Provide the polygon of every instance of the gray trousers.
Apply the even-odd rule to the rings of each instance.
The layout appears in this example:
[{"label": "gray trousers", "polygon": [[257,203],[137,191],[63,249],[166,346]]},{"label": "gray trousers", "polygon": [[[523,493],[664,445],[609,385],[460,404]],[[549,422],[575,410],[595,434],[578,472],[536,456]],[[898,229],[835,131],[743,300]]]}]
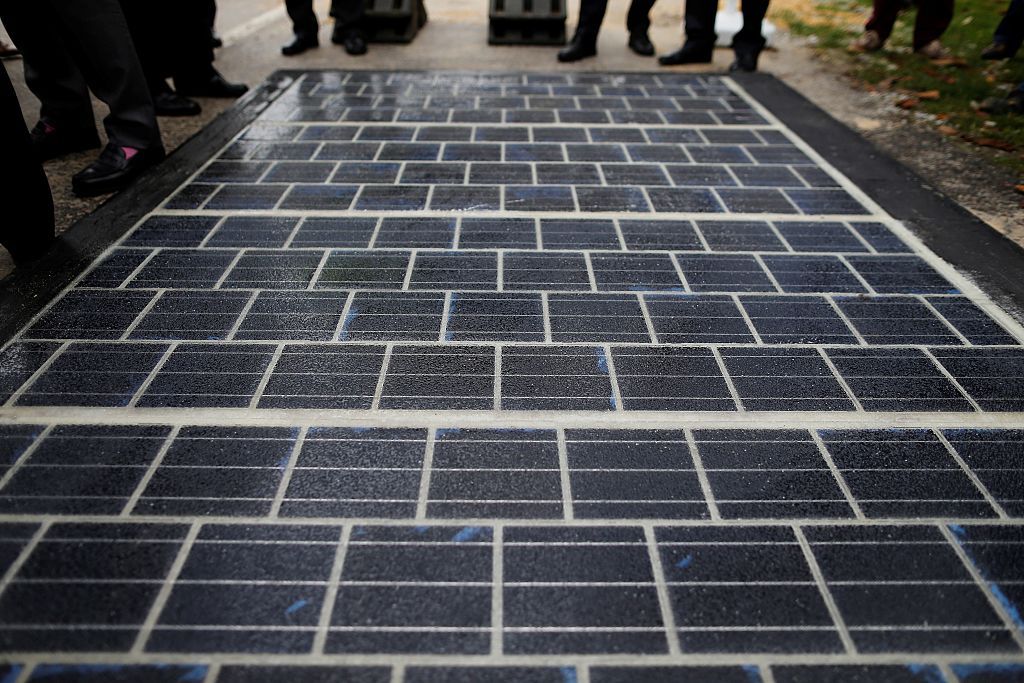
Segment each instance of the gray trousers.
[{"label": "gray trousers", "polygon": [[146,149],[160,144],[160,135],[149,90],[118,0],[14,0],[0,2],[0,16],[13,41],[23,53],[26,83],[42,103],[41,116],[57,125],[79,130],[95,126],[90,90],[111,109],[103,123],[109,140],[117,145]]}]

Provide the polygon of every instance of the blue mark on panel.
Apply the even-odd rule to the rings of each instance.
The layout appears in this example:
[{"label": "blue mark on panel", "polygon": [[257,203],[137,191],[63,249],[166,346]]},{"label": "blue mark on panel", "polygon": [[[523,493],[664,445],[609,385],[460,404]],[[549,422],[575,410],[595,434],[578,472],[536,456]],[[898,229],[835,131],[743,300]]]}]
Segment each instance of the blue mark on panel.
[{"label": "blue mark on panel", "polygon": [[1018,629],[1024,631],[1024,621],[1017,607],[1003,591],[999,584],[993,581],[986,581],[994,597],[1005,610],[1013,623]]},{"label": "blue mark on panel", "polygon": [[609,374],[609,370],[607,358],[602,348],[596,349],[597,361],[597,365],[599,370],[604,374]]},{"label": "blue mark on panel", "polygon": [[419,525],[414,527],[414,531],[419,534],[424,534],[428,532],[432,527],[428,525]]},{"label": "blue mark on panel", "polygon": [[448,316],[445,322],[445,341],[452,341],[454,337],[454,334],[450,328],[450,323],[452,318],[455,313],[457,303],[459,299],[459,294],[453,291],[450,295],[450,303],[448,312]]},{"label": "blue mark on panel", "polygon": [[563,683],[577,683],[577,673],[575,667],[562,667],[560,670],[561,676],[562,674]]},{"label": "blue mark on panel", "polygon": [[204,665],[197,665],[188,671],[179,678],[179,681],[186,682],[200,682],[206,679],[208,668]]},{"label": "blue mark on panel", "polygon": [[749,682],[752,683],[762,683],[760,671],[757,666],[751,665],[743,665],[742,667]]},{"label": "blue mark on panel", "polygon": [[368,532],[364,526],[358,526],[354,527],[351,536],[365,536]]},{"label": "blue mark on panel", "polygon": [[484,530],[483,527],[464,527],[452,537],[452,540],[459,543],[472,541],[477,539],[481,535]]},{"label": "blue mark on panel", "polygon": [[925,683],[946,683],[944,678],[939,670],[935,667],[930,665],[914,664],[909,664],[906,668],[916,677]]},{"label": "blue mark on panel", "polygon": [[685,569],[691,566],[693,562],[693,558],[692,554],[689,554],[674,564],[676,568]]},{"label": "blue mark on panel", "polygon": [[359,314],[358,310],[354,305],[349,309],[339,334],[339,341],[345,341],[349,339],[348,330],[351,324]]},{"label": "blue mark on panel", "polygon": [[285,615],[291,615],[302,609],[310,603],[305,599],[299,599],[290,605],[285,611]]},{"label": "blue mark on panel", "polygon": [[456,435],[462,432],[461,428],[440,428],[436,430],[436,434],[435,438],[441,438],[447,435],[452,434]]},{"label": "blue mark on panel", "polygon": [[967,533],[963,526],[950,524],[948,528],[953,532],[957,544],[963,551],[970,562],[977,570],[986,583],[995,599],[1004,609],[1016,628],[1024,631],[1024,620],[1018,608],[1004,592],[999,584],[988,577],[985,567],[977,561],[968,547],[964,543],[967,539]]},{"label": "blue mark on panel", "polygon": [[0,683],[14,683],[18,678],[23,668],[19,665],[13,664],[10,669],[4,677],[0,679]]},{"label": "blue mark on panel", "polygon": [[978,674],[1000,674],[1014,676],[1019,676],[1024,675],[1024,665],[1018,664],[1004,663],[1006,664],[956,664],[951,667],[957,677],[966,682],[968,677]]}]

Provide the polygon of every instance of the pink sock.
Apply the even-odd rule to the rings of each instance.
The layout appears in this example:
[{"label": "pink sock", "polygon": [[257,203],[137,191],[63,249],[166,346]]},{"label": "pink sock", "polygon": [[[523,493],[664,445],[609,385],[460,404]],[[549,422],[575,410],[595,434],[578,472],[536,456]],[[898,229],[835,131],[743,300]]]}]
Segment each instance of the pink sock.
[{"label": "pink sock", "polygon": [[139,151],[138,149],[131,147],[122,146],[121,148],[125,155],[126,160],[129,160],[135,156]]}]

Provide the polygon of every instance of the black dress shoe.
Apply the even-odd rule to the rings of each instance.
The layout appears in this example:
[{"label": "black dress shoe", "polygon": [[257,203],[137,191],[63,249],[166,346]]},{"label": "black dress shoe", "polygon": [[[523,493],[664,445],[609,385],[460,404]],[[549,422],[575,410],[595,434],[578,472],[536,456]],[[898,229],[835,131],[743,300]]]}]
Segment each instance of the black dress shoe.
[{"label": "black dress shoe", "polygon": [[653,56],[655,53],[655,48],[646,33],[641,34],[631,34],[628,43],[629,48],[635,53],[641,56]]},{"label": "black dress shoe", "polygon": [[729,66],[729,71],[734,72],[757,72],[758,60],[761,51],[760,47],[734,44],[735,61]]},{"label": "black dress shoe", "polygon": [[146,169],[162,160],[165,155],[162,145],[138,151],[129,159],[123,148],[115,144],[108,144],[97,160],[72,177],[72,189],[75,195],[82,197],[96,196],[119,190],[126,186]]},{"label": "black dress shoe", "polygon": [[215,31],[211,29],[210,34],[210,43],[211,47],[215,49],[223,47],[223,41],[220,37]]},{"label": "black dress shoe", "polygon": [[358,32],[350,32],[345,38],[343,42],[346,53],[352,56],[357,56],[366,54],[368,49],[367,43],[363,35]]},{"label": "black dress shoe", "polygon": [[282,47],[281,51],[284,56],[295,56],[301,54],[310,49],[319,47],[319,41],[316,35],[310,36],[296,35],[291,43]]},{"label": "black dress shoe", "polygon": [[199,115],[202,110],[200,105],[195,101],[182,96],[172,91],[168,90],[154,94],[153,99],[155,109],[157,116],[174,117],[186,117]]},{"label": "black dress shoe", "polygon": [[174,79],[178,95],[189,96],[223,98],[237,98],[248,92],[248,86],[238,83],[229,83],[216,69],[211,69],[212,73],[208,76],[194,80],[190,79]]},{"label": "black dress shoe", "polygon": [[558,62],[569,63],[574,62],[597,55],[596,45],[596,41],[576,36],[565,48],[558,52],[557,56]]},{"label": "black dress shoe", "polygon": [[1017,50],[1011,48],[1009,44],[999,41],[995,41],[986,47],[980,56],[985,60],[1000,60],[1012,58],[1015,54]]},{"label": "black dress shoe", "polygon": [[666,66],[677,65],[703,63],[711,63],[713,60],[713,46],[702,46],[691,43],[686,43],[680,49],[676,51],[658,58],[659,63]]},{"label": "black dress shoe", "polygon": [[42,162],[77,152],[99,148],[101,144],[98,134],[94,128],[82,129],[73,129],[66,126],[54,124],[50,121],[40,120],[31,131],[32,146],[37,159]]}]

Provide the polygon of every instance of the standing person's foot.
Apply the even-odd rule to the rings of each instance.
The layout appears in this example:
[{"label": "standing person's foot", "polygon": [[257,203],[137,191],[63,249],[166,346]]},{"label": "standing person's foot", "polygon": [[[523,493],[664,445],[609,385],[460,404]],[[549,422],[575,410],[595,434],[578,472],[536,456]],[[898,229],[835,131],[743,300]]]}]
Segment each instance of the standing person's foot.
[{"label": "standing person's foot", "polygon": [[850,50],[856,52],[875,52],[883,48],[884,43],[879,33],[873,30],[867,30],[850,45]]},{"label": "standing person's foot", "polygon": [[127,186],[146,169],[162,160],[166,154],[161,144],[148,149],[139,149],[124,147],[111,143],[106,146],[98,159],[81,171],[72,177],[72,190],[77,196],[84,197],[95,196],[119,190]]},{"label": "standing person's foot", "polygon": [[1015,92],[1004,98],[991,97],[984,100],[978,107],[980,111],[990,114],[1000,115],[1009,114],[1024,114],[1024,92]]},{"label": "standing person's foot", "polygon": [[642,33],[630,34],[628,42],[628,47],[636,54],[642,56],[654,56],[655,52],[655,48],[649,38],[648,33]]},{"label": "standing person's foot", "polygon": [[343,46],[347,54],[354,56],[366,54],[368,50],[367,42],[361,31],[353,29],[343,30],[336,26],[332,33],[331,41],[335,44]]},{"label": "standing person's foot", "polygon": [[309,36],[307,35],[295,35],[292,42],[282,47],[281,51],[284,56],[295,56],[301,54],[310,49],[319,47],[319,41],[316,35]]},{"label": "standing person's foot", "polygon": [[60,124],[56,124],[48,120],[42,119],[31,130],[31,139],[33,150],[37,159],[42,162],[77,152],[99,148],[101,143],[95,128],[82,128],[76,129]]},{"label": "standing person's foot", "polygon": [[596,56],[597,52],[596,47],[596,40],[575,36],[569,44],[557,54],[558,61],[564,63],[569,63]]},{"label": "standing person's foot", "polygon": [[733,44],[735,59],[728,69],[732,72],[753,72],[757,71],[758,61],[763,45],[763,41],[761,46],[753,45],[749,43]]},{"label": "standing person's foot", "polygon": [[930,60],[946,59],[953,56],[952,52],[947,48],[941,44],[940,40],[934,40],[929,43],[915,50],[916,53]]},{"label": "standing person's foot", "polygon": [[178,95],[187,96],[225,98],[234,99],[243,95],[249,90],[247,85],[229,82],[217,71],[211,68],[211,72],[208,76],[195,79],[174,79]]},{"label": "standing person's foot", "polygon": [[1016,50],[1011,49],[1007,43],[999,41],[995,41],[984,49],[980,56],[985,60],[1000,60],[1012,58],[1015,54]]},{"label": "standing person's foot", "polygon": [[186,117],[201,115],[202,108],[198,103],[192,100],[170,90],[154,93],[153,98],[154,107],[157,115],[167,117]]},{"label": "standing person's foot", "polygon": [[210,34],[210,46],[213,48],[223,48],[223,41],[219,35],[211,27]]},{"label": "standing person's foot", "polygon": [[1,40],[0,41],[0,59],[5,59],[17,57],[21,55],[20,51],[14,46]]},{"label": "standing person's foot", "polygon": [[702,63],[711,63],[713,60],[713,46],[699,46],[692,43],[686,43],[679,50],[662,56],[658,58],[660,64],[666,66]]}]

